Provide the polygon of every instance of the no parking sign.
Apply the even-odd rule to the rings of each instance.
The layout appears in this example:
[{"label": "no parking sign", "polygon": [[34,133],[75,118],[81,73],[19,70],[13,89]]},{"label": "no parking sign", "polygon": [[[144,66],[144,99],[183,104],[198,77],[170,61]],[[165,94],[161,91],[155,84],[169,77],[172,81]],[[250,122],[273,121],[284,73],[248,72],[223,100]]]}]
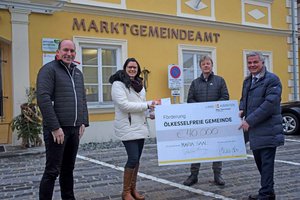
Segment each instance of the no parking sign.
[{"label": "no parking sign", "polygon": [[183,87],[183,82],[182,67],[173,64],[168,66],[168,83],[169,89],[179,89]]}]

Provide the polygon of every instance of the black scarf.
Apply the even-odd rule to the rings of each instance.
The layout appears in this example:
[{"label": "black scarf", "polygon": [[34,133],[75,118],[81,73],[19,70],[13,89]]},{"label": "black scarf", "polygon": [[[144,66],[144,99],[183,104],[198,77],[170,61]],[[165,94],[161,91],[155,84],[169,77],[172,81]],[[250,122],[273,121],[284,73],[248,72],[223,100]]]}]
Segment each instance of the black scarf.
[{"label": "black scarf", "polygon": [[138,93],[143,89],[143,86],[142,81],[138,81],[141,79],[134,79],[136,80],[131,80],[131,85],[134,90]]}]

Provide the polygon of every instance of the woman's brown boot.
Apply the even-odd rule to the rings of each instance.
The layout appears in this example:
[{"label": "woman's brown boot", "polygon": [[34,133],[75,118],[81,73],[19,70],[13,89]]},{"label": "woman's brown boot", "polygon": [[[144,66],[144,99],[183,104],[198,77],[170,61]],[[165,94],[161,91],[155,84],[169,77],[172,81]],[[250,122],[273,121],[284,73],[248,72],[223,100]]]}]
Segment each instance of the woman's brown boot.
[{"label": "woman's brown boot", "polygon": [[145,196],[142,195],[138,193],[138,191],[136,189],[137,174],[139,169],[139,165],[138,163],[134,169],[133,176],[132,175],[131,190],[131,194],[135,200],[145,200]]},{"label": "woman's brown boot", "polygon": [[123,181],[123,185],[122,200],[133,200],[133,198],[131,194],[131,183],[134,171],[134,170],[135,169],[125,168],[124,172]]}]

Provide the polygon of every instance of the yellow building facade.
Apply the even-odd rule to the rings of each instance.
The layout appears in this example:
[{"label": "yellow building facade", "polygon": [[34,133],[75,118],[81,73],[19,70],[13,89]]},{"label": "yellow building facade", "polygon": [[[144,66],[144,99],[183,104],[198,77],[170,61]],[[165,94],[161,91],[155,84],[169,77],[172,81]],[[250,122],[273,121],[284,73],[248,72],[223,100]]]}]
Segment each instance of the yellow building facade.
[{"label": "yellow building facade", "polygon": [[[214,72],[226,80],[231,100],[239,100],[244,77],[247,75],[246,54],[251,51],[261,51],[266,59],[265,63],[269,71],[273,72],[280,77],[283,87],[282,101],[294,100],[299,98],[298,63],[298,53],[293,52],[291,2],[297,2],[288,0],[277,1],[273,0],[228,0],[224,1],[210,0],[93,0],[33,0],[24,2],[11,0],[0,1],[0,48],[2,92],[1,101],[2,105],[0,128],[0,144],[13,144],[17,143],[15,134],[10,131],[9,124],[12,118],[20,113],[19,106],[26,101],[26,88],[35,87],[37,74],[42,65],[54,58],[57,41],[68,38],[73,40],[76,45],[78,68],[82,70],[84,74],[91,125],[81,142],[97,142],[114,140],[113,135],[113,127],[114,109],[110,95],[111,86],[108,82],[109,76],[117,70],[122,68],[123,62],[129,57],[135,57],[139,62],[143,71],[144,83],[147,88],[147,99],[170,98],[178,103],[184,103],[191,81],[199,76],[201,72],[198,66],[198,61],[202,55],[210,55],[214,62]],[[183,86],[176,92],[179,97],[173,97],[168,86],[168,65],[177,65],[182,67]],[[156,137],[151,121],[151,136]],[[296,61],[297,65],[292,64]]]}]

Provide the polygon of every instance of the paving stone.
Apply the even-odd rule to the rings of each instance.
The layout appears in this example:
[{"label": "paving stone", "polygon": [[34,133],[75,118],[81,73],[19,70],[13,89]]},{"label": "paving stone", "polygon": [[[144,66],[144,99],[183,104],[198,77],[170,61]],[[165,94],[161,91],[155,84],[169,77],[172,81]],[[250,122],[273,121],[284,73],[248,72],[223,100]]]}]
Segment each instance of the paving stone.
[{"label": "paving stone", "polygon": [[[7,200],[15,199],[17,200],[38,199],[39,184],[44,168],[45,158],[44,149],[42,148],[31,150],[12,149],[4,155],[0,152],[0,199]],[[146,195],[146,200],[210,200],[216,198],[203,194],[199,194],[185,189],[182,183],[189,175],[189,165],[158,166],[156,145],[153,141],[146,144],[142,157],[140,169],[141,173],[157,178],[157,180],[153,180],[143,177],[138,177],[137,187],[140,192]],[[198,183],[191,187],[198,191],[208,192],[232,199],[246,199],[249,194],[256,193],[260,185],[260,176],[256,168],[253,158],[249,158],[245,160],[233,161],[228,161],[223,163],[223,175],[226,182],[225,186],[218,186],[213,183],[213,173],[211,167],[212,163],[203,163],[200,170]],[[78,200],[117,200],[121,199],[123,172],[119,170],[87,161],[77,158],[74,174],[75,186],[75,194]],[[277,200],[300,200],[300,169],[299,165],[292,165],[287,163],[275,162],[275,188]],[[121,142],[110,144],[88,144],[81,146],[78,154],[84,156],[103,162],[120,167],[124,167],[127,158],[125,150]],[[298,163],[300,163],[300,142],[296,142],[286,141],[285,146],[278,148],[276,159]],[[56,181],[53,200],[60,199],[60,192],[58,181]],[[180,185],[180,188],[159,182],[159,180],[166,180]],[[300,141],[300,136],[292,136],[286,138]],[[251,153],[248,146],[248,154],[252,154]]]}]

